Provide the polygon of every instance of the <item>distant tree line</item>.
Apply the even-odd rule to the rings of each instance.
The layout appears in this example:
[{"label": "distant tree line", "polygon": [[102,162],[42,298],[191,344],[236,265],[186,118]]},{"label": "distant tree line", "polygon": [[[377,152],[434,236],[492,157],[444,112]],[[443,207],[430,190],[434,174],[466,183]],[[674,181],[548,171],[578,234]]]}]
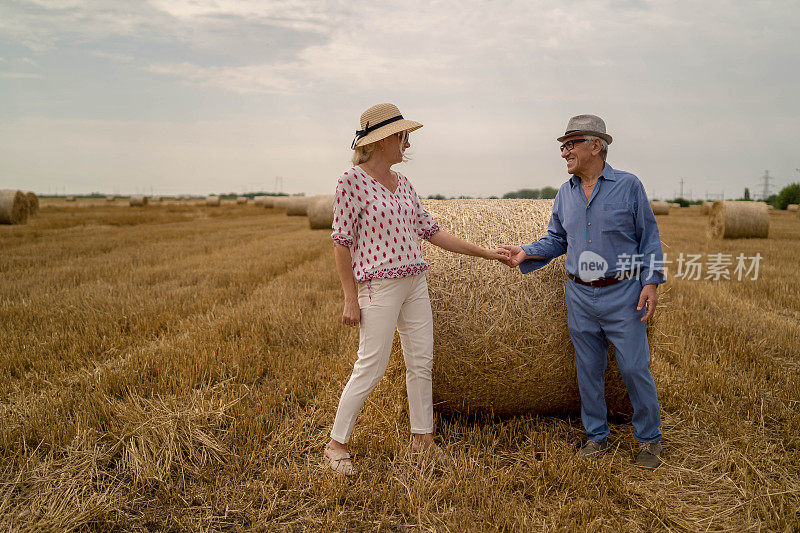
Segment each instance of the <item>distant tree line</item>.
[{"label": "distant tree line", "polygon": [[772,203],[776,209],[786,210],[789,204],[800,204],[800,183],[792,183],[785,187],[775,196],[773,201],[767,203]]},{"label": "distant tree line", "polygon": [[[800,204],[800,183],[791,183],[780,190],[778,194],[771,195],[763,200],[766,203],[772,205],[775,209],[786,210],[789,204]],[[739,201],[749,201],[753,199],[749,188],[745,188],[744,191],[743,196],[737,199]]]},{"label": "distant tree line", "polygon": [[[793,183],[783,188],[777,195],[772,195],[764,200],[767,203],[772,205],[777,209],[781,209],[785,210],[789,204],[800,204],[800,183]],[[505,199],[554,199],[558,190],[554,188],[547,186],[540,189],[531,189],[525,188],[506,193],[501,197]],[[671,200],[665,200],[673,203],[677,203],[684,207],[701,204],[704,200],[690,200],[679,197]],[[466,196],[449,197],[439,194],[426,196],[428,199],[443,200],[454,198],[465,199],[474,197]],[[737,199],[745,201],[752,200],[749,188],[745,188],[743,196]],[[497,198],[495,195],[488,198]]]},{"label": "distant tree line", "polygon": [[517,191],[509,192],[503,195],[503,198],[508,198],[515,199],[513,198],[526,199],[554,199],[557,193],[557,189],[547,186],[540,189],[530,189],[524,188]]},{"label": "distant tree line", "polygon": [[[506,193],[501,197],[504,199],[554,199],[558,190],[548,186],[541,189],[528,189],[526,188]],[[437,200],[456,199],[454,198],[463,199],[475,198],[468,196],[447,197],[440,194],[426,196],[429,199]],[[497,196],[490,196],[489,199],[497,199]]]}]

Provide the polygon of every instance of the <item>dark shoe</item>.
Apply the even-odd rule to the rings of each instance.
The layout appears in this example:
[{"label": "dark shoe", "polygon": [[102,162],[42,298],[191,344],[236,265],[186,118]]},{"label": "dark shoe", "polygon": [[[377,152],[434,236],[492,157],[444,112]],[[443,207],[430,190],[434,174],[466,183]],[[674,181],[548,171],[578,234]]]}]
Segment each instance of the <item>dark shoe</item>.
[{"label": "dark shoe", "polygon": [[591,440],[587,440],[586,444],[576,453],[577,457],[581,459],[592,459],[607,450],[609,444],[607,440],[603,441],[601,444]]},{"label": "dark shoe", "polygon": [[662,447],[659,441],[655,443],[641,443],[639,451],[636,458],[636,465],[641,468],[648,469],[654,469],[658,467],[662,464],[661,458],[662,452]]}]

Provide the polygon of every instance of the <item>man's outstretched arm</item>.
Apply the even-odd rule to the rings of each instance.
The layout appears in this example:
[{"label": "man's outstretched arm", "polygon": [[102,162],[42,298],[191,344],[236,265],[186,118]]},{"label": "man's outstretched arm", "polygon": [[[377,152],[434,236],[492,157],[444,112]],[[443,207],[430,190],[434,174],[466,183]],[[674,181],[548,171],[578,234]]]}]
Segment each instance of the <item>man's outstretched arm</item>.
[{"label": "man's outstretched arm", "polygon": [[553,211],[548,226],[548,233],[539,240],[525,246],[507,245],[502,245],[498,248],[505,250],[511,254],[509,260],[504,262],[511,268],[519,266],[522,273],[527,273],[543,267],[553,259],[567,252],[567,236],[560,219],[561,205],[559,194],[555,200]]}]

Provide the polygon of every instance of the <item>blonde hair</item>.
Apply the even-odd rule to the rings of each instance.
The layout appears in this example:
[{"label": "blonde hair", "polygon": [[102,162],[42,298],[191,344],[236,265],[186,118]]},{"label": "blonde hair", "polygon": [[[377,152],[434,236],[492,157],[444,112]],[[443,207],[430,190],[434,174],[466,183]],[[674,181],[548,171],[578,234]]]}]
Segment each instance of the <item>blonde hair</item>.
[{"label": "blonde hair", "polygon": [[[368,161],[372,155],[372,153],[379,149],[380,143],[383,139],[378,139],[380,140],[354,148],[352,157],[350,158],[354,166]],[[402,162],[410,161],[410,158],[405,155],[403,151]],[[403,132],[394,133],[396,135]]]},{"label": "blonde hair", "polygon": [[358,165],[365,162],[369,160],[373,152],[377,149],[379,145],[378,141],[357,147],[353,150],[353,154],[351,160],[354,165]]}]

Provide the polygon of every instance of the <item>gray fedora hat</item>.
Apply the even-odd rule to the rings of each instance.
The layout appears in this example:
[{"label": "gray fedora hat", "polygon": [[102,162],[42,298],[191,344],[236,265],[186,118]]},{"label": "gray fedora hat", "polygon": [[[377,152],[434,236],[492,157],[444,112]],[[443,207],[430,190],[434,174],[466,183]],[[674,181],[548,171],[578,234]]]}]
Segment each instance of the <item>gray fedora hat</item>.
[{"label": "gray fedora hat", "polygon": [[588,114],[583,114],[572,117],[569,121],[564,135],[556,139],[561,143],[568,137],[574,135],[590,135],[602,138],[610,145],[612,142],[612,136],[606,133],[606,127],[604,122],[599,116]]}]

